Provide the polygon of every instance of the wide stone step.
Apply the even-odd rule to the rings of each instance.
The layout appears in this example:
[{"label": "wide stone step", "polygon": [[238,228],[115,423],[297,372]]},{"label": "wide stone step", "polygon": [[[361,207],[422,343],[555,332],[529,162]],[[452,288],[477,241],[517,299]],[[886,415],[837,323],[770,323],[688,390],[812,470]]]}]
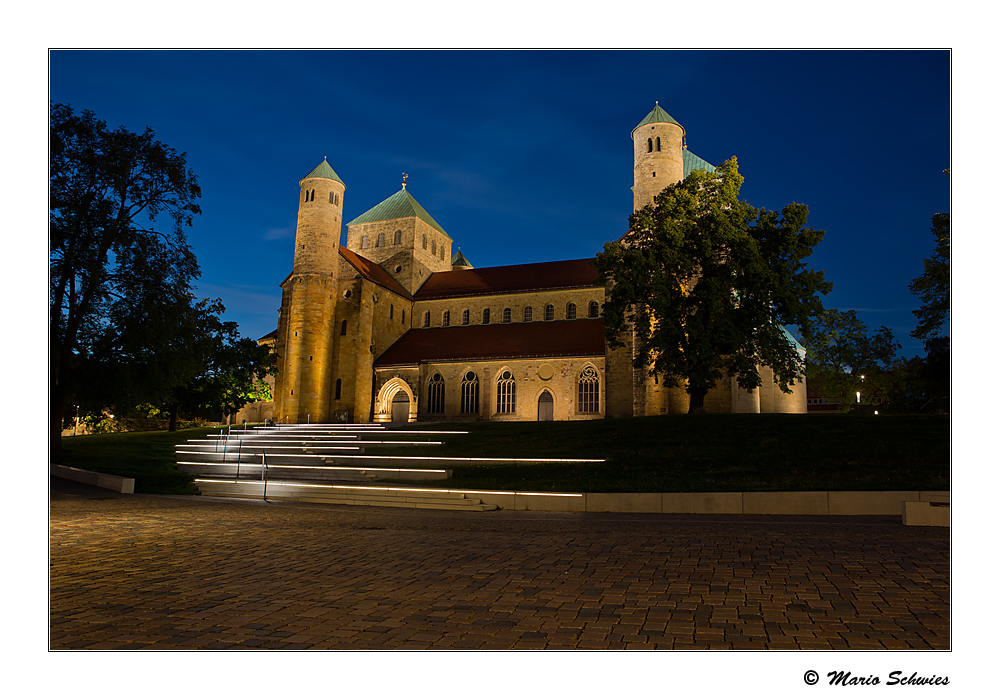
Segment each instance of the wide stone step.
[{"label": "wide stone step", "polygon": [[[267,483],[266,498],[272,500],[350,505],[359,505],[424,509],[472,511],[481,512],[497,509],[495,505],[482,503],[479,499],[467,497],[461,492],[424,492],[413,490],[346,488],[331,488],[316,484]],[[207,480],[196,480],[195,484],[204,496],[259,499],[265,496],[264,483],[257,481],[238,482]]]}]

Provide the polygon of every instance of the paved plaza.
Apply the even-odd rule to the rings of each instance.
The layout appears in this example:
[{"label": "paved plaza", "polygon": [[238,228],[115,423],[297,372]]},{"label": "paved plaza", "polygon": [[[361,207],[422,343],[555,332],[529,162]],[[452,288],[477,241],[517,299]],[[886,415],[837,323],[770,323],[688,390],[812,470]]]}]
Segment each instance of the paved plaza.
[{"label": "paved plaza", "polygon": [[897,517],[701,516],[513,512],[466,513],[119,494],[52,478],[50,506],[50,645],[52,649],[945,649],[950,647],[949,529],[903,527]]}]

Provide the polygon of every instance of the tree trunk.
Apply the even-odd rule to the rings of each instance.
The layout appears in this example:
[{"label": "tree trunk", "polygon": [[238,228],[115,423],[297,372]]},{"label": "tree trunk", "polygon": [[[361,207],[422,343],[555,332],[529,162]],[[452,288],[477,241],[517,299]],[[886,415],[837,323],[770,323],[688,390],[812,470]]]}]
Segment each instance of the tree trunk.
[{"label": "tree trunk", "polygon": [[178,416],[178,405],[175,404],[171,406],[170,416],[168,426],[168,432],[174,432],[177,430]]},{"label": "tree trunk", "polygon": [[705,414],[704,401],[705,397],[707,394],[707,389],[701,388],[689,387],[688,391],[690,398],[688,414]]}]

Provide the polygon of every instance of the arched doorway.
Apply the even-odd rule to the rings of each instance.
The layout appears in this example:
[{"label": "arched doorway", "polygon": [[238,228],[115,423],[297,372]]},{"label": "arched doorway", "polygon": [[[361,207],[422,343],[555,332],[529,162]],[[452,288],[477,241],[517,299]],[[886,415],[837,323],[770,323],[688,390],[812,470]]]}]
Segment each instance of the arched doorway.
[{"label": "arched doorway", "polygon": [[538,402],[538,421],[553,421],[553,410],[554,402],[553,397],[548,390],[544,390],[539,397]]},{"label": "arched doorway", "polygon": [[392,423],[404,423],[408,421],[409,413],[409,397],[401,388],[394,396],[392,400],[391,419]]}]

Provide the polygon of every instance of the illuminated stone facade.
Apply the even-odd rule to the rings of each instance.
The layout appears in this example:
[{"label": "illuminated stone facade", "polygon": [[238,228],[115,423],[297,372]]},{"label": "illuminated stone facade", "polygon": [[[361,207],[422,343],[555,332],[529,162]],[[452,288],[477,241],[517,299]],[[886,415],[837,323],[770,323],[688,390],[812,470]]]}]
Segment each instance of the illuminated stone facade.
[{"label": "illuminated stone facade", "polygon": [[[340,246],[345,185],[325,160],[301,181],[293,270],[282,284],[282,302],[277,330],[261,341],[272,344],[278,360],[273,403],[248,405],[241,417],[296,422],[574,420],[687,412],[688,398],[683,388],[665,388],[646,372],[632,368],[632,347],[609,352],[604,342],[601,309],[606,293],[588,259],[476,269],[453,245],[453,239],[414,199],[405,187],[347,224],[346,245]],[[713,169],[711,165],[686,150],[684,129],[657,105],[634,130],[634,206],[641,209],[660,191],[697,168]],[[747,393],[727,379],[705,397],[707,412],[806,412],[805,380],[789,395],[776,388],[769,368],[762,368],[763,389]]]}]

